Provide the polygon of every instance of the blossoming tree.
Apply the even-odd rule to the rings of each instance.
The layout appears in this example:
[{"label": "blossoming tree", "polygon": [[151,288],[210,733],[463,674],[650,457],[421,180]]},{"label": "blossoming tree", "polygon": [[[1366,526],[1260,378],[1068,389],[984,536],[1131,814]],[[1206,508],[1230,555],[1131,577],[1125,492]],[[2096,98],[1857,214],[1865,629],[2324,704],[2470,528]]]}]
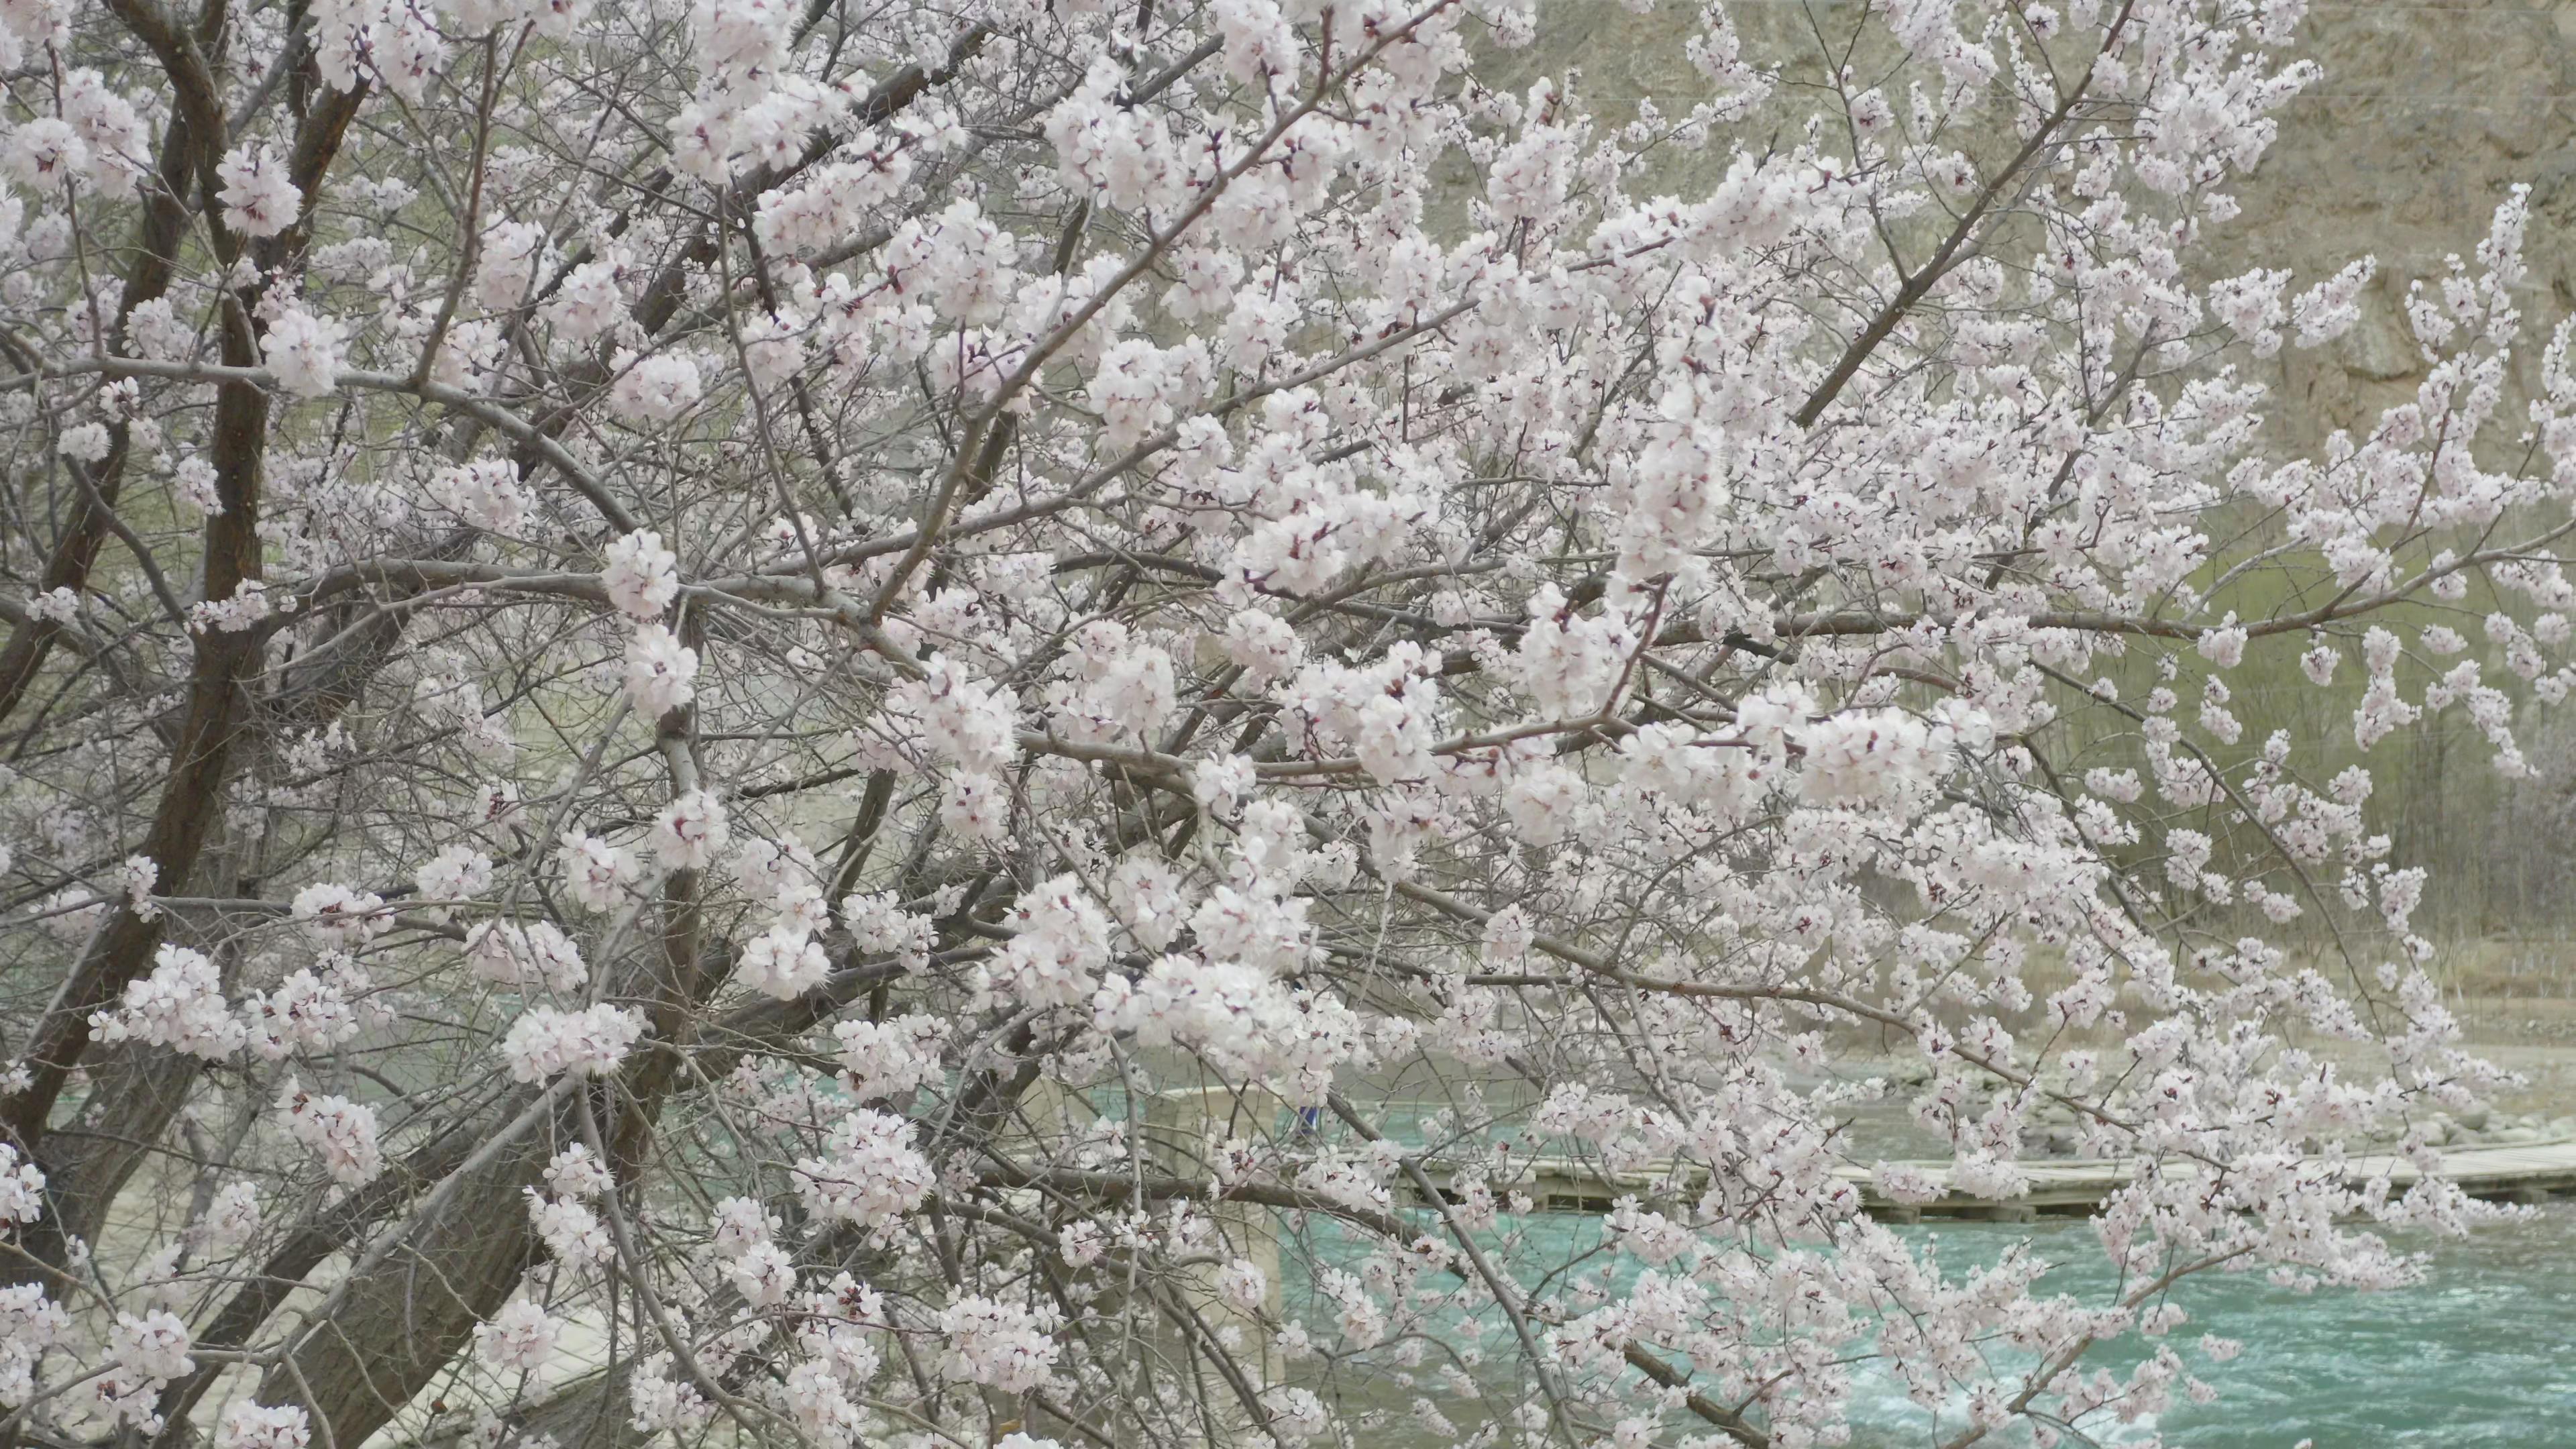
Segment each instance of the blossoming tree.
[{"label": "blossoming tree", "polygon": [[[714,1435],[793,1444],[1842,1443],[1864,1380],[1911,1392],[1930,1443],[2089,1434],[2192,1393],[2225,1339],[2177,1336],[2201,1273],[2379,1287],[2414,1271],[2378,1233],[2474,1217],[2455,1189],[2352,1177],[2342,1155],[2494,1084],[2454,1043],[2360,769],[2327,776],[2318,741],[2240,740],[2229,673],[2273,651],[2351,689],[2357,745],[2457,706],[2516,771],[2515,711],[2566,693],[2571,373],[2549,346],[2526,418],[2507,412],[2522,205],[2408,308],[2431,371],[2418,396],[2312,460],[2265,454],[2262,389],[2231,367],[2351,326],[2370,264],[2318,279],[2228,265],[2230,194],[2314,68],[2290,58],[2299,0],[1880,0],[1799,11],[1805,50],[1749,44],[1716,4],[1689,31],[1694,85],[1596,119],[1566,75],[1512,93],[1477,79],[1565,18],[1525,0],[649,0],[5,0],[0,355],[10,447],[0,559],[0,1026],[0,1435],[13,1444],[355,1449],[372,1436],[575,1447]],[[2095,1218],[2118,1291],[2067,1297],[2026,1252],[1965,1273],[1860,1210],[1940,1189],[2021,1195],[2026,1128],[2044,1113],[2137,1172]],[[1541,1151],[1658,1173],[1587,1236],[1535,1230],[1527,1162]]]}]

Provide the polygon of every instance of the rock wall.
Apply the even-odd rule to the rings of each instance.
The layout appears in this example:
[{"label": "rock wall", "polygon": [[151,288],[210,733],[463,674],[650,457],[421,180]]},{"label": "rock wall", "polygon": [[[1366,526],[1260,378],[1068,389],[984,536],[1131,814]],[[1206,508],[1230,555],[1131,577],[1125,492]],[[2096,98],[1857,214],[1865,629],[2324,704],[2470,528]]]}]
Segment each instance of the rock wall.
[{"label": "rock wall", "polygon": [[[2325,79],[2286,109],[2280,139],[2241,194],[2245,209],[2230,241],[2251,263],[2322,275],[2355,253],[2372,252],[2381,262],[2364,323],[2329,350],[2286,354],[2279,362],[2279,420],[2290,438],[2311,443],[2329,429],[2367,424],[2379,408],[2409,396],[2425,365],[2401,317],[2408,285],[2444,276],[2447,256],[2471,253],[2496,205],[2517,181],[2531,184],[2534,216],[2527,243],[2532,272],[2525,314],[2545,328],[2576,308],[2576,5],[2388,3],[2312,5],[2302,48],[2326,67]],[[2539,343],[2524,348],[2519,375],[2535,376]]]},{"label": "rock wall", "polygon": [[[2326,78],[2283,111],[2280,139],[2239,193],[2244,212],[2213,245],[2232,272],[2256,265],[2291,268],[2306,285],[2366,252],[2381,260],[2364,323],[2330,349],[2286,352],[2271,364],[2282,443],[2312,448],[2329,430],[2367,424],[2381,408],[2409,397],[2425,366],[2402,318],[2407,286],[2443,275],[2448,255],[2472,253],[2495,206],[2517,181],[2533,185],[2531,315],[2545,326],[2576,312],[2576,0],[2553,4],[2311,3],[2298,50],[2325,66]],[[1539,0],[1539,42],[1527,50],[1496,56],[1485,72],[1497,84],[1520,90],[1539,76],[1576,72],[1578,90],[1608,119],[1627,120],[1637,95],[1665,97],[1667,114],[1706,89],[1683,47],[1700,26],[1698,4],[1668,0],[1641,16],[1610,0]],[[1733,0],[1727,7],[1751,59],[1813,74],[1818,30],[1839,39],[1859,15],[1855,0]],[[2536,372],[2537,341],[2521,357],[2524,378]]]},{"label": "rock wall", "polygon": [[[2243,209],[2203,253],[2214,277],[2258,266],[2291,268],[2303,288],[2367,252],[2380,260],[2361,324],[2332,346],[2244,364],[2273,386],[2271,421],[2282,453],[2314,452],[2334,429],[2367,429],[2383,408],[2411,399],[2427,367],[2402,313],[2410,284],[2442,278],[2450,255],[2470,256],[2515,183],[2532,186],[2524,340],[2514,372],[2527,391],[2552,325],[2576,313],[2576,3],[2310,3],[2297,51],[2322,63],[2325,77],[2282,111],[2279,141],[2236,191]],[[2455,710],[2372,756],[2381,788],[2374,805],[2400,842],[2400,863],[2433,865],[2441,885],[2417,925],[2452,941],[2504,934],[2549,942],[2550,975],[2565,981],[2568,938],[2576,937],[2576,854],[2527,847],[2576,830],[2576,712],[2528,712],[2517,732],[2541,779],[2507,784]],[[1706,91],[1683,46],[1701,28],[1697,0],[1666,0],[1642,16],[1611,0],[1539,0],[1539,42],[1526,50],[1487,57],[1488,83],[1523,91],[1537,77],[1575,73],[1575,89],[1607,121],[1629,120],[1637,95],[1654,95],[1669,116]],[[1820,76],[1818,32],[1839,43],[1861,18],[1860,0],[1726,0],[1748,58],[1808,80]],[[2347,701],[2321,700],[2292,674],[2272,698],[2240,699],[2253,740],[2278,727],[2326,750],[2346,740]],[[1702,186],[1723,152],[1674,155],[1643,189]],[[2490,465],[2506,463],[2516,427],[2494,428]],[[1862,76],[1887,58],[1864,48],[1852,63]],[[2519,420],[2524,399],[2508,396],[2504,420]]]}]

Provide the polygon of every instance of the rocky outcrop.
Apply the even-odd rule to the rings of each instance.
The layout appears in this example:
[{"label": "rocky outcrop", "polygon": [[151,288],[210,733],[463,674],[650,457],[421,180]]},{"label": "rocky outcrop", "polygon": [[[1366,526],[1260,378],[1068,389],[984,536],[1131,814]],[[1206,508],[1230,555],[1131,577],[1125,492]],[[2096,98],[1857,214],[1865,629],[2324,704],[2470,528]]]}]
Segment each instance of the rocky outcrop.
[{"label": "rocky outcrop", "polygon": [[[2508,3],[2312,3],[2297,50],[2325,66],[2325,79],[2286,109],[2278,143],[2237,193],[2244,209],[2217,248],[2234,272],[2255,265],[2290,268],[2305,282],[2321,279],[2364,252],[2380,258],[2363,325],[2331,347],[2256,363],[2278,387],[2274,419],[2283,445],[2313,448],[2330,430],[2367,425],[2381,409],[2409,397],[2425,366],[2401,311],[2409,285],[2441,278],[2450,254],[2470,255],[2495,208],[2516,182],[2533,186],[2529,315],[2546,325],[2576,312],[2576,0],[2550,8]],[[1498,88],[1522,89],[1541,76],[1576,75],[1576,88],[1607,121],[1631,119],[1637,96],[1655,95],[1668,115],[1708,89],[1684,50],[1701,26],[1698,6],[1667,1],[1642,16],[1611,0],[1542,0],[1537,44],[1495,57],[1479,72]],[[1748,57],[1806,79],[1817,73],[1818,31],[1839,43],[1860,15],[1852,0],[1738,0],[1728,8]],[[1720,152],[1668,160],[1677,187]],[[2517,360],[2524,384],[2537,374],[2537,342]]]}]

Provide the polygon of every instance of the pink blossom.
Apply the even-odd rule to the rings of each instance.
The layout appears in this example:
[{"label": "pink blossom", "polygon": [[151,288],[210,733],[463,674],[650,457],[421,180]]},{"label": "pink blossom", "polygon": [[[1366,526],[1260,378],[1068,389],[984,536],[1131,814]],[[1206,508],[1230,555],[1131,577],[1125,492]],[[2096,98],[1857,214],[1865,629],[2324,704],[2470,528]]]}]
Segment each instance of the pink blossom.
[{"label": "pink blossom", "polygon": [[227,154],[216,169],[224,184],[220,194],[226,225],[249,237],[271,237],[294,224],[301,212],[304,195],[288,176],[286,164],[273,147],[242,145]]},{"label": "pink blossom", "polygon": [[475,1326],[476,1347],[485,1361],[505,1371],[532,1372],[543,1368],[553,1355],[561,1329],[539,1304],[525,1298],[515,1298],[503,1306],[490,1320]]},{"label": "pink blossom", "polygon": [[601,582],[613,605],[628,617],[640,621],[657,620],[676,598],[679,590],[675,555],[664,545],[661,534],[652,530],[640,530],[613,541],[607,548]]},{"label": "pink blossom", "polygon": [[910,1144],[913,1127],[901,1118],[863,1108],[843,1116],[832,1128],[823,1156],[799,1159],[793,1173],[799,1195],[815,1216],[868,1228],[880,1228],[917,1205],[933,1185],[930,1165]]},{"label": "pink blossom", "polygon": [[262,355],[279,387],[293,396],[312,398],[332,394],[343,359],[344,328],[335,320],[318,316],[300,307],[289,306],[280,311],[261,340]]},{"label": "pink blossom", "polygon": [[217,1449],[306,1449],[311,1440],[309,1420],[305,1409],[295,1406],[265,1406],[242,1399],[228,1406],[219,1420],[213,1437]]}]

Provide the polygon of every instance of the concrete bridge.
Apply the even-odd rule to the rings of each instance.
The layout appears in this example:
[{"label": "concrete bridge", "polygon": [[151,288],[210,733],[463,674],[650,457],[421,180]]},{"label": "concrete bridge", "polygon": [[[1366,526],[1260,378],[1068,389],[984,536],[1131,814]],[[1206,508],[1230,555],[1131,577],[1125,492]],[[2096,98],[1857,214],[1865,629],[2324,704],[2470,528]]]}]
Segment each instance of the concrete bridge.
[{"label": "concrete bridge", "polygon": [[[2031,1184],[2028,1195],[2008,1200],[1975,1197],[1955,1189],[1929,1202],[1900,1203],[1877,1191],[1870,1168],[1848,1165],[1837,1173],[1861,1191],[1865,1212],[1884,1221],[1909,1222],[1929,1218],[2028,1222],[2043,1216],[2084,1216],[2137,1174],[2135,1162],[2092,1159],[2031,1159],[2020,1164]],[[1570,1157],[1531,1158],[1511,1189],[1530,1196],[1541,1211],[1601,1213],[1627,1195],[1647,1200],[1697,1191],[1707,1181],[1705,1167],[1661,1162],[1611,1172],[1595,1161]],[[2461,1147],[2439,1153],[2440,1174],[2459,1184],[2468,1195],[2485,1200],[2536,1203],[2555,1195],[2576,1194],[2576,1138],[2542,1143]],[[2411,1160],[2392,1154],[2367,1154],[2347,1160],[2347,1175],[2354,1182],[2384,1174],[2401,1193],[2423,1176]],[[1907,1163],[1937,1183],[1947,1184],[1948,1164]],[[1426,1177],[1446,1194],[1450,1170],[1427,1164]]]}]

